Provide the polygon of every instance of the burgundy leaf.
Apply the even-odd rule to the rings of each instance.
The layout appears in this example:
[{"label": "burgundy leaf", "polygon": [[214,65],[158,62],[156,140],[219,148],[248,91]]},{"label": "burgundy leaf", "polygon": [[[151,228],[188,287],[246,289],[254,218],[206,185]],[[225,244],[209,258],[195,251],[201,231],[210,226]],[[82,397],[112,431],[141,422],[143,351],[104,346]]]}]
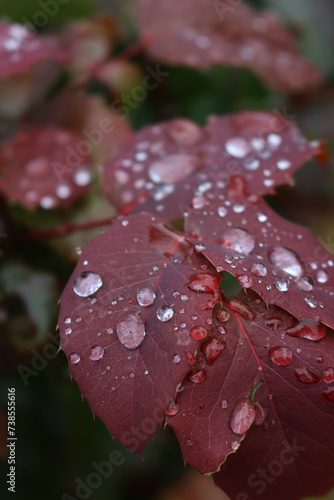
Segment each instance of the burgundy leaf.
[{"label": "burgundy leaf", "polygon": [[112,434],[134,451],[140,452],[161,423],[165,413],[171,414],[177,410],[174,401],[179,384],[191,368],[188,359],[196,353],[199,341],[190,336],[191,325],[209,327],[212,313],[207,304],[213,293],[219,295],[219,277],[216,273],[216,289],[192,291],[190,286],[194,279],[198,284],[200,274],[204,283],[213,283],[214,270],[201,255],[197,254],[183,236],[165,226],[149,214],[141,214],[117,221],[108,230],[92,240],[83,247],[79,262],[62,295],[59,322],[61,345],[69,359],[71,373],[91,407],[92,411],[102,419]]},{"label": "burgundy leaf", "polygon": [[[201,208],[191,208],[186,219],[186,229],[196,241],[198,251],[202,252],[219,271],[226,270],[236,277],[245,288],[251,288],[261,295],[267,303],[277,305],[288,311],[298,319],[309,318],[334,328],[334,321],[332,307],[334,295],[334,257],[318,244],[308,229],[288,221],[273,211],[263,199],[242,197],[231,201],[229,190],[208,191]],[[306,332],[291,331],[289,335],[314,340],[321,340],[321,331],[314,332],[305,324]]]},{"label": "burgundy leaf", "polygon": [[80,149],[81,137],[77,134],[63,129],[52,127],[33,127],[17,134],[0,149],[0,189],[11,202],[20,203],[30,209],[40,206],[45,209],[68,206],[88,192],[92,176],[90,165],[90,156]]},{"label": "burgundy leaf", "polygon": [[321,80],[320,72],[315,65],[301,56],[291,35],[281,24],[278,18],[273,12],[257,10],[240,1],[236,2],[183,0],[179,2],[171,2],[167,0],[141,0],[139,3],[138,22],[142,36],[153,40],[147,50],[152,57],[170,64],[180,64],[192,67],[205,68],[219,64],[250,68],[270,87],[291,91],[296,91],[319,84]]},{"label": "burgundy leaf", "polygon": [[278,112],[258,112],[248,111],[222,117],[211,117],[203,128],[188,120],[178,119],[144,128],[135,134],[133,140],[125,143],[118,153],[102,170],[102,179],[106,194],[111,202],[120,208],[122,213],[146,211],[157,214],[166,221],[183,215],[192,201],[195,206],[200,206],[202,202],[202,195],[214,185],[222,187],[227,185],[232,175],[240,174],[247,180],[249,193],[258,195],[272,192],[275,186],[290,182],[295,171],[306,161],[316,154],[317,143],[308,143],[294,124],[284,119]]},{"label": "burgundy leaf", "polygon": [[[186,378],[176,400],[179,410],[174,416],[168,416],[167,423],[175,429],[181,445],[185,461],[204,473],[214,472],[225,462],[219,473],[215,475],[216,481],[231,498],[246,499],[265,492],[265,498],[279,500],[284,490],[287,500],[297,499],[307,495],[319,495],[326,492],[334,484],[331,472],[334,452],[333,415],[333,399],[328,398],[332,385],[326,378],[334,363],[334,332],[328,329],[325,337],[318,343],[311,346],[308,340],[289,336],[284,332],[296,325],[297,320],[276,306],[267,306],[255,292],[240,293],[239,302],[252,312],[251,321],[230,308],[227,321],[223,322],[225,331],[221,333],[217,330],[218,321],[214,321],[211,333],[216,339],[223,338],[227,346],[211,365],[199,356],[194,370],[205,370],[207,378],[199,383]],[[288,362],[272,355],[273,349],[291,352]]]},{"label": "burgundy leaf", "polygon": [[60,46],[55,38],[49,35],[39,35],[31,31],[28,27],[18,23],[12,24],[6,21],[0,21],[0,78],[11,76],[20,73],[25,73],[32,66],[39,62],[47,59],[51,59],[60,61],[64,61],[68,58],[68,54],[66,50]]}]

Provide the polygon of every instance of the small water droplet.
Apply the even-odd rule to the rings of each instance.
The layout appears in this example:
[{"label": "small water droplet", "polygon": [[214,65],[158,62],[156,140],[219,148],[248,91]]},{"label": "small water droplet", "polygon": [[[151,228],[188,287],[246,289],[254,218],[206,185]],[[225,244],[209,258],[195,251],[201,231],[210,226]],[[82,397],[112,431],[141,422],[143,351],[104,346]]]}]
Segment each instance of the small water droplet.
[{"label": "small water droplet", "polygon": [[305,299],[304,299],[307,305],[311,308],[316,308],[318,304],[317,301],[314,296],[308,296],[310,297],[305,297]]},{"label": "small water droplet", "polygon": [[254,424],[258,426],[263,424],[266,418],[269,411],[269,407],[265,407],[258,401],[257,400],[254,404],[255,410],[255,415]]},{"label": "small water droplet", "polygon": [[258,169],[260,166],[260,160],[256,158],[255,159],[251,159],[245,160],[244,164],[244,168],[247,170],[253,171]]},{"label": "small water droplet", "polygon": [[308,368],[304,367],[302,368],[298,368],[295,370],[295,374],[298,379],[302,382],[306,384],[311,384],[316,383],[320,381],[320,377],[319,377],[314,373],[311,372]]},{"label": "small water droplet", "polygon": [[243,287],[244,288],[250,288],[252,285],[252,279],[250,276],[246,275],[238,275],[237,278],[239,282]]},{"label": "small water droplet", "polygon": [[255,418],[255,411],[253,406],[249,399],[239,399],[234,408],[231,418],[230,422],[230,426],[233,432],[238,435],[242,435],[249,429],[253,422]]},{"label": "small water droplet", "polygon": [[65,325],[66,324],[70,324],[71,322],[71,318],[70,317],[66,317],[64,320]]},{"label": "small water droplet", "polygon": [[275,148],[279,147],[282,141],[282,138],[278,134],[272,133],[268,135],[267,140],[267,141],[269,145]]},{"label": "small water droplet", "polygon": [[50,209],[56,206],[56,200],[51,196],[44,196],[40,201],[40,206],[45,209]]},{"label": "small water droplet", "polygon": [[200,195],[196,195],[192,200],[191,204],[192,208],[197,209],[201,209],[205,206],[206,202],[206,200],[204,196]]},{"label": "small water droplet", "polygon": [[245,139],[241,137],[234,137],[236,138],[231,138],[226,141],[225,145],[225,149],[228,154],[236,158],[245,158],[250,151],[250,149],[249,145]]},{"label": "small water droplet", "polygon": [[329,367],[325,369],[324,368],[323,374],[323,378],[326,383],[329,383],[334,382],[334,368],[330,367]]},{"label": "small water droplet", "polygon": [[227,311],[223,309],[219,309],[217,312],[217,320],[222,323],[227,322],[230,318],[230,313]]},{"label": "small water droplet", "polygon": [[282,159],[277,162],[277,168],[280,170],[285,170],[290,168],[291,167],[291,163],[290,161],[286,159]]},{"label": "small water droplet", "polygon": [[334,402],[334,385],[330,385],[332,386],[328,386],[323,392],[323,396],[330,401]]},{"label": "small water droplet", "polygon": [[71,364],[75,364],[80,363],[78,362],[82,359],[81,358],[80,354],[76,353],[71,353],[69,357],[70,362]]},{"label": "small water droplet", "polygon": [[169,321],[174,315],[174,311],[171,306],[163,305],[157,310],[157,316],[160,321],[165,322]]},{"label": "small water droplet", "polygon": [[217,208],[217,210],[218,216],[222,218],[226,216],[228,211],[225,206],[221,206]]},{"label": "small water droplet", "polygon": [[190,381],[194,383],[200,383],[204,381],[206,379],[207,375],[205,370],[204,369],[200,369],[195,371],[189,376]]},{"label": "small water droplet", "polygon": [[292,350],[286,347],[275,347],[270,349],[269,354],[271,360],[276,364],[280,366],[286,366],[292,362],[293,358],[293,355]]},{"label": "small water droplet", "polygon": [[323,284],[327,282],[328,280],[328,276],[326,272],[326,271],[322,270],[318,270],[316,274],[316,278],[317,282]]},{"label": "small water droplet", "polygon": [[71,186],[68,184],[64,182],[58,185],[56,189],[56,195],[61,199],[67,199],[71,196],[72,192]]},{"label": "small water droplet", "polygon": [[231,447],[234,451],[238,450],[239,446],[240,448],[240,444],[237,440],[233,440],[231,443]]},{"label": "small water droplet", "polygon": [[177,364],[180,363],[181,359],[180,355],[176,354],[174,354],[172,358],[173,363]]},{"label": "small water droplet", "polygon": [[117,335],[120,341],[126,348],[130,349],[134,349],[138,348],[143,341],[146,333],[145,330],[145,326],[141,318],[134,314],[129,313],[125,315],[117,324],[116,329]]},{"label": "small water droplet", "polygon": [[145,369],[144,372],[145,375],[148,375],[149,372],[148,369]]},{"label": "small water droplet", "polygon": [[233,209],[234,213],[238,213],[237,214],[244,212],[245,208],[245,207],[244,203],[238,202],[233,205]]},{"label": "small water droplet", "polygon": [[324,359],[322,355],[318,356],[317,355],[316,361],[319,363],[323,363],[324,361]]},{"label": "small water droplet", "polygon": [[179,405],[172,401],[169,405],[166,412],[167,416],[175,416],[179,411]]},{"label": "small water droplet", "polygon": [[154,301],[155,299],[155,294],[152,290],[151,288],[145,287],[137,292],[137,298],[138,304],[144,307],[150,306]]},{"label": "small water droplet", "polygon": [[226,409],[228,406],[227,400],[222,400],[221,403],[221,405],[220,405],[222,409]]},{"label": "small water droplet", "polygon": [[64,333],[66,334],[64,335],[68,335],[72,333],[72,329],[70,328],[66,328]]},{"label": "small water droplet", "polygon": [[91,172],[87,169],[85,168],[81,168],[77,170],[76,171],[74,175],[74,181],[77,185],[82,187],[86,186],[90,184],[92,179]]},{"label": "small water droplet", "polygon": [[237,228],[232,228],[225,231],[220,239],[220,243],[227,248],[231,248],[237,252],[247,255],[251,253],[255,246],[255,240],[253,236],[247,231],[243,229]]},{"label": "small water droplet", "polygon": [[200,340],[204,339],[207,335],[208,333],[207,329],[201,326],[195,326],[191,328],[190,333],[190,337],[194,340]]},{"label": "small water droplet", "polygon": [[313,290],[313,283],[312,279],[306,276],[303,276],[295,280],[298,288],[303,291],[308,292]]},{"label": "small water droplet", "polygon": [[90,348],[89,358],[93,361],[97,361],[100,360],[103,356],[104,355],[104,351],[103,347],[96,345]]},{"label": "small water droplet", "polygon": [[101,277],[97,273],[91,272],[83,272],[78,276],[76,277],[74,282],[73,289],[76,294],[82,297],[88,297],[96,293],[103,284]]},{"label": "small water droplet", "polygon": [[289,288],[289,280],[283,277],[277,277],[274,284],[278,291],[283,292],[287,292]]},{"label": "small water droplet", "polygon": [[250,272],[254,275],[260,277],[265,277],[267,274],[267,270],[265,266],[261,263],[254,263],[250,269]]},{"label": "small water droplet", "polygon": [[170,124],[168,130],[168,134],[174,142],[180,145],[192,145],[197,143],[202,140],[203,136],[203,132],[200,127],[196,124],[188,120],[184,119],[174,119]]}]

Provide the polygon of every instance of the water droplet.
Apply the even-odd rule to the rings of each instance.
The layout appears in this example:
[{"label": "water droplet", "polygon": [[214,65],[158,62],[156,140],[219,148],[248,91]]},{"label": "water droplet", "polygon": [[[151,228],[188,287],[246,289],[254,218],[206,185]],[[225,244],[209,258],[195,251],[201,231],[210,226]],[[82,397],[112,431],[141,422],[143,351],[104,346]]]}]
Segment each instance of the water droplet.
[{"label": "water droplet", "polygon": [[71,322],[71,318],[70,317],[66,317],[64,320],[65,325],[66,324],[70,324]]},{"label": "water droplet", "polygon": [[316,361],[319,363],[323,363],[324,361],[324,359],[322,355],[318,356],[317,355]]},{"label": "water droplet", "polygon": [[33,177],[42,177],[48,172],[50,164],[47,158],[39,157],[40,158],[35,158],[27,162],[26,166],[25,167],[27,174]]},{"label": "water droplet", "polygon": [[56,195],[61,199],[67,199],[71,196],[72,192],[72,190],[69,184],[65,183],[62,183],[58,185],[56,189]]},{"label": "water droplet", "polygon": [[238,435],[242,435],[249,429],[253,422],[255,418],[255,411],[253,406],[251,402],[247,399],[240,399],[236,404],[233,411],[230,422],[230,426],[233,432]]},{"label": "water droplet", "polygon": [[269,354],[271,360],[276,364],[280,366],[286,366],[292,362],[293,358],[293,355],[292,350],[286,347],[275,347],[270,349]]},{"label": "water droplet", "polygon": [[258,401],[257,400],[254,404],[255,410],[255,415],[254,424],[259,426],[263,424],[266,418],[269,411],[269,407],[265,407]]},{"label": "water droplet", "polygon": [[226,207],[222,206],[218,207],[217,210],[218,216],[222,218],[226,216],[228,211],[227,211]]},{"label": "water droplet", "polygon": [[233,440],[231,443],[231,447],[234,451],[238,450],[239,446],[240,448],[240,444],[237,440]]},{"label": "water droplet", "polygon": [[208,364],[211,365],[219,356],[222,353],[226,346],[226,341],[225,341],[221,339],[217,339],[213,338],[204,343],[201,347],[201,349],[203,353]]},{"label": "water droplet", "polygon": [[155,294],[152,290],[151,288],[145,287],[137,292],[137,298],[138,304],[144,307],[150,306],[154,301],[155,299]]},{"label": "water droplet", "polygon": [[204,339],[207,335],[208,333],[207,329],[201,326],[194,326],[190,331],[190,337],[194,340],[200,340]]},{"label": "water droplet", "polygon": [[191,174],[199,165],[199,162],[197,158],[193,156],[185,154],[173,154],[158,160],[149,166],[148,170],[148,174],[151,180],[156,183],[174,183],[179,181]]},{"label": "water droplet", "polygon": [[202,244],[196,244],[195,247],[196,252],[200,252],[205,251],[206,247]]},{"label": "water droplet", "polygon": [[279,147],[282,141],[282,138],[277,134],[272,133],[268,135],[267,140],[267,141],[269,145],[275,148]]},{"label": "water droplet", "polygon": [[237,214],[241,213],[245,210],[245,206],[244,203],[238,202],[233,205],[233,209],[234,213],[238,213]]},{"label": "water droplet", "polygon": [[269,252],[268,256],[271,263],[287,273],[292,276],[298,278],[302,276],[303,272],[303,267],[297,255],[292,251],[286,248],[277,246],[279,247],[273,247]]},{"label": "water droplet", "polygon": [[179,411],[179,405],[172,401],[169,405],[166,412],[167,416],[175,416]]},{"label": "water droplet", "polygon": [[241,137],[237,137],[233,138],[229,138],[225,144],[225,149],[228,154],[236,158],[245,158],[250,151],[250,149],[249,145],[245,139]]},{"label": "water droplet", "polygon": [[228,405],[227,400],[222,400],[221,403],[221,407],[222,409],[226,409]]},{"label": "water droplet", "polygon": [[180,355],[176,354],[174,354],[172,358],[173,363],[177,364],[180,363],[181,359]]},{"label": "water droplet", "polygon": [[316,308],[318,303],[317,302],[317,301],[314,296],[308,296],[310,297],[305,297],[305,299],[304,299],[307,305],[311,308]]},{"label": "water droplet", "polygon": [[73,289],[76,294],[82,297],[88,297],[96,293],[100,289],[103,284],[101,277],[97,273],[91,272],[83,272],[78,276],[76,277],[74,282]]},{"label": "water droplet", "polygon": [[71,353],[69,357],[70,362],[71,364],[75,364],[79,363],[79,362],[81,358],[80,354],[76,353]]},{"label": "water droplet", "polygon": [[267,274],[267,270],[265,266],[263,264],[259,263],[254,263],[250,269],[250,272],[254,275],[260,277],[265,277]]},{"label": "water droplet", "polygon": [[241,300],[234,298],[232,298],[228,303],[229,308],[234,311],[238,313],[247,320],[250,321],[254,319],[255,315],[248,306],[241,301]]},{"label": "water droplet", "polygon": [[303,319],[298,323],[296,327],[286,330],[285,333],[292,337],[296,337],[306,339],[317,342],[321,340],[325,337],[327,330],[326,326],[314,320],[307,319]]},{"label": "water droplet", "polygon": [[104,351],[103,347],[96,345],[90,348],[89,358],[93,361],[97,361],[100,360],[103,356],[104,355]]},{"label": "water droplet", "polygon": [[323,270],[318,270],[316,274],[316,278],[317,282],[323,284],[327,282],[328,281],[328,277],[327,273]]},{"label": "water droplet", "polygon": [[66,336],[67,335],[68,335],[72,333],[72,329],[70,328],[66,328],[64,332]]},{"label": "water droplet", "polygon": [[253,171],[258,169],[260,166],[260,160],[256,158],[254,159],[245,160],[244,164],[244,168],[247,170]]},{"label": "water droplet", "polygon": [[171,138],[175,142],[180,145],[192,145],[197,143],[203,139],[203,133],[200,127],[196,124],[188,120],[184,119],[174,119],[170,124],[168,130],[168,134]]},{"label": "water droplet", "polygon": [[82,187],[86,186],[90,184],[92,179],[91,172],[87,169],[85,168],[81,168],[77,170],[76,171],[74,175],[74,181],[77,185]]},{"label": "water droplet", "polygon": [[189,376],[189,380],[194,383],[200,383],[204,381],[206,379],[207,375],[205,370],[204,369],[200,369],[195,371]]},{"label": "water droplet", "polygon": [[188,295],[184,294],[183,293],[180,297],[181,301],[188,301],[189,299]]},{"label": "water droplet", "polygon": [[55,207],[56,203],[55,199],[51,196],[44,196],[40,201],[40,206],[45,209],[50,209],[54,207]]},{"label": "water droplet", "polygon": [[232,228],[225,231],[220,239],[220,243],[227,248],[231,248],[237,252],[247,255],[254,249],[255,244],[255,240],[253,236],[247,231],[243,229],[237,228]]},{"label": "water droplet", "polygon": [[217,312],[217,320],[222,323],[227,322],[230,318],[230,313],[227,311],[223,309],[219,309]]},{"label": "water droplet", "polygon": [[295,370],[295,374],[298,379],[302,382],[306,384],[311,384],[316,383],[320,381],[320,377],[319,377],[315,374],[309,371],[309,369],[305,367],[302,368],[298,368]]},{"label": "water droplet", "polygon": [[334,385],[330,385],[332,386],[328,386],[323,392],[323,396],[330,401],[334,402]]},{"label": "water droplet", "polygon": [[149,372],[148,369],[145,369],[144,372],[145,375],[148,375]]},{"label": "water droplet", "polygon": [[169,321],[173,316],[174,315],[174,311],[171,306],[163,305],[157,311],[157,316],[160,321],[165,322]]},{"label": "water droplet", "polygon": [[130,349],[134,349],[138,348],[143,341],[146,333],[145,330],[145,326],[141,318],[134,314],[129,313],[125,315],[117,324],[116,329],[117,335],[120,341],[126,348]]},{"label": "water droplet", "polygon": [[194,196],[191,202],[191,204],[192,208],[197,209],[201,209],[205,206],[206,202],[206,200],[204,196],[200,195],[195,195],[197,196]]},{"label": "water droplet", "polygon": [[323,372],[323,378],[326,383],[330,383],[334,381],[334,369],[331,367],[327,367]]},{"label": "water droplet", "polygon": [[298,288],[303,291],[308,292],[313,290],[313,283],[312,279],[306,276],[303,276],[295,280]]},{"label": "water droplet", "polygon": [[237,278],[239,282],[243,287],[244,288],[250,288],[252,285],[252,279],[250,276],[246,275],[238,275]]},{"label": "water droplet", "polygon": [[280,292],[284,292],[288,291],[289,285],[289,280],[283,277],[277,277],[275,281],[275,286]]},{"label": "water droplet", "polygon": [[286,159],[282,159],[277,162],[277,168],[280,170],[285,170],[290,168],[291,167],[291,163],[290,161]]},{"label": "water droplet", "polygon": [[191,290],[195,292],[202,293],[209,293],[212,295],[216,295],[217,291],[219,291],[220,283],[219,277],[212,273],[198,273],[193,276],[187,287]]}]

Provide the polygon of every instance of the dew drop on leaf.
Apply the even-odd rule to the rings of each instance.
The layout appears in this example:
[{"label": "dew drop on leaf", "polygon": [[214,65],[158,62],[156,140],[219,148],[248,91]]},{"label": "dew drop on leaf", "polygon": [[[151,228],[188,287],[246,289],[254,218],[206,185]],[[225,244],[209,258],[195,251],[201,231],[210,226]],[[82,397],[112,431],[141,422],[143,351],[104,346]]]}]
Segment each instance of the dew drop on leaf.
[{"label": "dew drop on leaf", "polygon": [[285,333],[293,337],[297,337],[317,342],[321,340],[325,337],[327,330],[326,326],[314,320],[306,319],[302,319],[296,327],[286,330]]},{"label": "dew drop on leaf", "polygon": [[201,349],[203,353],[208,364],[211,365],[219,356],[222,353],[226,346],[226,342],[225,341],[221,339],[217,339],[213,338],[204,343],[201,347]]},{"label": "dew drop on leaf", "polygon": [[287,273],[292,276],[298,278],[302,276],[303,272],[303,267],[298,257],[295,253],[290,250],[286,248],[277,246],[269,250],[268,256],[271,263]]},{"label": "dew drop on leaf", "polygon": [[316,383],[320,381],[320,377],[310,371],[309,370],[308,368],[304,367],[302,368],[298,368],[295,370],[295,374],[298,379],[302,382],[306,384],[311,384]]},{"label": "dew drop on leaf", "polygon": [[227,248],[230,248],[234,250],[239,253],[243,253],[246,255],[250,254],[254,248],[255,244],[255,240],[253,236],[247,231],[243,229],[237,228],[232,228],[227,230],[223,233],[221,238],[220,243]]},{"label": "dew drop on leaf", "polygon": [[230,318],[230,313],[227,311],[223,309],[219,309],[217,312],[217,320],[222,323],[227,322]]},{"label": "dew drop on leaf", "polygon": [[228,405],[227,400],[222,400],[221,403],[221,407],[222,409],[226,409]]},{"label": "dew drop on leaf", "polygon": [[267,274],[267,270],[264,264],[260,263],[256,263],[251,266],[250,271],[253,275],[260,277],[265,277]]},{"label": "dew drop on leaf", "polygon": [[316,274],[316,278],[317,282],[323,284],[327,282],[328,280],[328,276],[326,272],[326,271],[322,270],[318,270]]},{"label": "dew drop on leaf", "polygon": [[276,365],[281,366],[286,366],[292,362],[293,358],[293,355],[292,350],[286,347],[275,347],[270,349],[269,354],[270,358]]},{"label": "dew drop on leaf", "polygon": [[70,362],[71,364],[75,364],[79,363],[79,362],[81,358],[81,356],[77,353],[71,353],[69,357]]},{"label": "dew drop on leaf", "polygon": [[155,299],[155,293],[150,288],[146,287],[137,292],[137,298],[138,304],[144,307],[150,306],[154,301]]},{"label": "dew drop on leaf", "polygon": [[70,324],[71,322],[71,318],[70,317],[66,317],[64,320],[65,325],[66,324]]},{"label": "dew drop on leaf", "polygon": [[253,406],[251,402],[247,399],[240,399],[236,404],[233,411],[230,422],[230,426],[233,432],[238,435],[242,435],[249,429],[253,422],[255,418],[255,411]]},{"label": "dew drop on leaf", "polygon": [[190,381],[194,383],[200,383],[204,381],[206,379],[207,375],[205,370],[203,369],[199,369],[201,370],[194,371],[189,377]]},{"label": "dew drop on leaf", "polygon": [[278,277],[277,279],[276,277],[275,283],[274,283],[277,290],[281,292],[285,292],[288,291],[289,287],[289,280],[283,277]]},{"label": "dew drop on leaf", "polygon": [[222,218],[226,216],[228,211],[226,207],[222,206],[218,207],[217,210],[218,216]]},{"label": "dew drop on leaf", "polygon": [[127,314],[117,323],[116,328],[117,335],[120,341],[126,348],[130,349],[134,349],[138,348],[143,341],[146,333],[144,324],[140,317],[134,314]]},{"label": "dew drop on leaf", "polygon": [[96,345],[90,348],[89,358],[93,361],[97,361],[100,360],[103,356],[104,355],[104,351],[103,347]]},{"label": "dew drop on leaf", "polygon": [[196,124],[188,120],[184,119],[175,119],[170,125],[168,129],[168,134],[173,141],[180,145],[192,145],[197,143],[202,140],[203,136],[203,132],[201,128]]},{"label": "dew drop on leaf", "polygon": [[173,316],[174,315],[174,311],[171,306],[163,305],[157,310],[157,317],[160,321],[165,322],[169,321]]},{"label": "dew drop on leaf", "polygon": [[199,163],[196,157],[185,154],[173,154],[156,161],[149,166],[148,173],[151,180],[156,183],[174,183],[179,181],[191,174],[197,167]]},{"label": "dew drop on leaf", "polygon": [[195,292],[202,293],[209,293],[215,295],[218,290],[220,285],[219,278],[215,274],[207,273],[199,273],[194,275],[191,280],[189,284],[187,285],[189,289]]},{"label": "dew drop on leaf", "polygon": [[172,358],[173,363],[177,364],[180,363],[181,359],[180,355],[176,354],[174,354]]},{"label": "dew drop on leaf", "polygon": [[88,169],[84,168],[77,169],[74,175],[74,182],[79,186],[83,187],[89,185],[91,181],[91,173]]},{"label": "dew drop on leaf", "polygon": [[207,329],[202,326],[195,326],[191,328],[190,333],[190,337],[194,340],[200,340],[204,339],[207,335],[208,333]]},{"label": "dew drop on leaf", "polygon": [[83,272],[78,276],[77,276],[74,282],[73,289],[76,294],[82,297],[88,297],[94,294],[98,290],[100,289],[103,284],[101,277],[97,273],[91,272]]},{"label": "dew drop on leaf", "polygon": [[255,410],[255,415],[254,424],[257,425],[262,425],[264,422],[269,411],[269,407],[265,407],[258,401],[257,400],[254,404]]},{"label": "dew drop on leaf", "polygon": [[332,386],[328,386],[323,392],[323,396],[330,401],[334,402],[334,385],[330,385]]},{"label": "dew drop on leaf", "polygon": [[244,138],[240,137],[235,137],[227,140],[225,144],[225,149],[228,154],[236,158],[243,158],[247,156],[247,155],[250,151],[250,147],[246,140]]},{"label": "dew drop on leaf", "polygon": [[174,416],[178,413],[179,409],[179,405],[172,401],[169,405],[166,411],[168,417],[169,416]]},{"label": "dew drop on leaf", "polygon": [[296,284],[299,289],[303,291],[308,292],[313,290],[313,283],[311,278],[305,276],[299,277],[301,278],[296,279]]},{"label": "dew drop on leaf", "polygon": [[252,279],[250,276],[246,275],[238,275],[237,278],[239,282],[243,287],[244,288],[250,288],[252,285]]},{"label": "dew drop on leaf", "polygon": [[317,301],[314,296],[308,296],[310,297],[305,297],[305,301],[308,306],[313,309],[317,307]]},{"label": "dew drop on leaf", "polygon": [[324,368],[323,374],[323,378],[326,383],[329,383],[334,382],[334,368],[330,367],[329,367],[325,369]]}]

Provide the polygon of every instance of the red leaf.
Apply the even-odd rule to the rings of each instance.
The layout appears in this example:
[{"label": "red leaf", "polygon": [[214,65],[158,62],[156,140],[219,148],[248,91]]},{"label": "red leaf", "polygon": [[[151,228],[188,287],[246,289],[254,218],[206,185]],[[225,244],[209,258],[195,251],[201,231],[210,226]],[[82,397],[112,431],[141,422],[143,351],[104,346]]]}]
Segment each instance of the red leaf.
[{"label": "red leaf", "polygon": [[[307,229],[284,219],[272,210],[263,199],[243,198],[231,203],[228,190],[224,189],[207,191],[202,207],[198,209],[190,209],[186,221],[186,231],[191,234],[197,244],[196,248],[203,253],[219,271],[226,270],[238,278],[243,285],[247,280],[247,288],[252,287],[268,304],[275,304],[290,312],[298,319],[309,318],[334,328],[334,321],[332,309],[334,293],[334,257],[322,248]],[[316,340],[321,340],[321,328],[315,331],[310,330],[310,324],[303,323],[304,331],[286,332],[291,335]]]},{"label": "red leaf", "polygon": [[50,59],[64,61],[69,57],[67,51],[60,47],[56,39],[51,36],[39,35],[33,32],[25,26],[17,23],[13,24],[6,21],[0,21],[0,78],[11,76],[20,73],[25,73],[33,65],[43,60]]},{"label": "red leaf", "polygon": [[3,146],[0,151],[0,189],[10,201],[20,203],[30,209],[40,206],[46,209],[69,206],[82,196],[88,191],[92,176],[90,168],[90,156],[81,152],[79,145],[81,138],[75,133],[66,130],[53,127],[35,127],[19,133]]},{"label": "red leaf", "polygon": [[[192,246],[179,234],[165,226],[149,214],[142,214],[117,221],[106,232],[95,238],[83,247],[79,262],[62,295],[59,322],[61,345],[69,359],[71,372],[89,403],[93,412],[103,420],[112,434],[134,451],[140,452],[161,423],[165,413],[172,414],[178,412],[174,402],[179,384],[190,370],[189,357],[195,355],[199,342],[189,335],[191,325],[210,325],[212,312],[205,307],[211,291],[202,290],[197,293],[190,291],[188,285],[194,274],[215,276],[213,269],[203,257],[194,252]],[[196,375],[199,379],[204,373]]]},{"label": "red leaf", "polygon": [[[294,125],[275,112],[254,112],[248,111],[222,117],[211,117],[205,127],[201,128],[188,120],[178,119],[144,128],[135,134],[134,139],[124,144],[116,156],[102,169],[102,180],[106,194],[112,203],[121,208],[122,213],[146,211],[156,214],[166,220],[182,216],[191,203],[196,207],[201,207],[203,194],[214,185],[223,186],[229,183],[231,176],[242,175],[246,180],[249,194],[263,194],[272,192],[275,186],[290,182],[295,171],[306,161],[316,154],[317,143],[309,144]],[[242,185],[234,188],[240,190]]]},{"label": "red leaf", "polygon": [[147,50],[152,57],[170,64],[180,64],[192,67],[205,68],[219,64],[225,64],[250,68],[269,86],[289,91],[295,91],[319,84],[321,80],[320,72],[315,65],[299,55],[296,45],[288,30],[283,27],[278,18],[273,12],[257,10],[240,1],[236,3],[223,1],[203,2],[188,0],[171,4],[170,0],[141,0],[139,4],[138,21],[142,36],[154,40]]},{"label": "red leaf", "polygon": [[[188,379],[183,383],[184,389],[177,396],[178,414],[168,417],[167,423],[173,427],[179,439],[185,461],[204,473],[216,471],[222,462],[226,460],[220,472],[214,476],[216,481],[231,498],[247,499],[264,492],[267,498],[278,500],[284,490],[287,499],[298,499],[304,496],[325,493],[333,484],[331,473],[334,446],[333,421],[333,410],[327,381],[322,379],[323,369],[317,358],[321,355],[327,364],[333,365],[334,334],[332,330],[310,350],[309,341],[284,335],[297,321],[277,306],[267,306],[255,292],[240,293],[239,299],[253,314],[253,320],[247,320],[231,309],[230,318],[225,322],[226,333],[222,335],[215,331],[215,338],[225,337],[226,347],[219,357],[211,364],[198,360],[195,370],[205,370],[207,379],[198,385]],[[278,348],[289,350],[292,354],[289,363],[282,363],[270,353]],[[263,381],[253,395],[254,407],[248,399],[252,389],[259,381]],[[278,317],[282,320],[279,326],[271,320]]]}]

